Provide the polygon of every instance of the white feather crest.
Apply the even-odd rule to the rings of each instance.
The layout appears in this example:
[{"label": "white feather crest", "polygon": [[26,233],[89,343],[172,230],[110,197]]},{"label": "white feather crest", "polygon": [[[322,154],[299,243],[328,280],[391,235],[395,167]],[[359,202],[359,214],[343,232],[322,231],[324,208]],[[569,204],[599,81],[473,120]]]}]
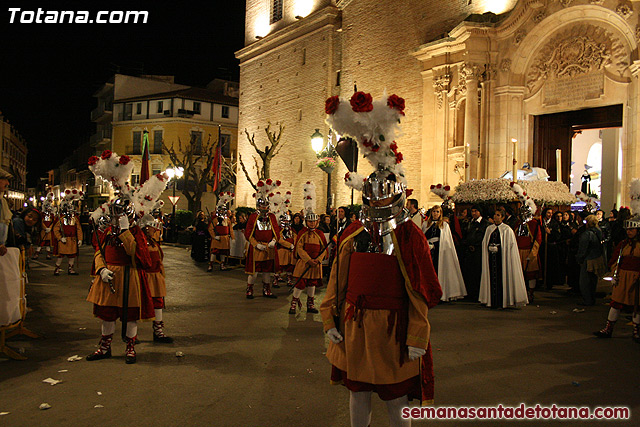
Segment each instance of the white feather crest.
[{"label": "white feather crest", "polygon": [[269,196],[270,210],[278,219],[282,213],[283,214],[285,209],[284,198],[280,192],[277,192],[270,197]]},{"label": "white feather crest", "polygon": [[217,205],[216,204],[217,209],[221,209],[225,206],[230,207],[233,202],[235,196],[234,193],[230,192],[223,192],[218,196],[218,200]]},{"label": "white feather crest", "polygon": [[109,208],[109,204],[110,203],[106,202],[101,205],[97,207],[94,211],[91,212],[90,217],[94,224],[98,224],[99,221],[101,217],[107,214]]},{"label": "white feather crest", "polygon": [[[350,100],[332,97],[327,100],[325,107],[327,114],[326,123],[336,132],[341,135],[350,137],[357,141],[361,153],[371,164],[376,169],[384,169],[393,172],[397,177],[398,181],[406,185],[405,171],[401,163],[403,159],[395,141],[400,135],[400,120],[404,115],[404,100],[395,95],[387,96],[386,91],[381,99],[373,100],[370,94],[359,92],[355,93]],[[356,189],[355,184],[345,177],[346,184],[352,188]]]},{"label": "white feather crest", "polygon": [[140,186],[134,188],[131,194],[131,198],[134,204],[136,214],[141,218],[147,214],[150,214],[154,208],[158,199],[166,188],[169,180],[167,174],[158,174],[151,177]]},{"label": "white feather crest", "polygon": [[281,181],[279,180],[265,179],[267,180],[259,180],[257,184],[256,183],[257,188],[257,192],[253,194],[254,198],[260,195],[264,198],[269,199],[276,189],[281,186]]},{"label": "white feather crest", "polygon": [[303,186],[303,199],[305,215],[310,214],[316,213],[316,188],[314,183],[308,180]]},{"label": "white feather crest", "polygon": [[358,191],[362,191],[364,183],[366,178],[359,174],[355,172],[348,172],[345,176],[345,183],[348,187]]},{"label": "white feather crest", "polygon": [[530,210],[531,214],[535,214],[537,210],[537,207],[533,199],[529,196],[521,185],[517,183],[512,181],[510,184],[511,189],[516,195],[523,206],[527,206]]},{"label": "white feather crest", "polygon": [[114,188],[119,189],[124,188],[130,176],[134,166],[129,157],[125,155],[119,156],[114,152],[107,150],[105,150],[100,157],[92,156],[89,160],[89,169],[93,172],[96,177],[99,177],[111,183]]}]

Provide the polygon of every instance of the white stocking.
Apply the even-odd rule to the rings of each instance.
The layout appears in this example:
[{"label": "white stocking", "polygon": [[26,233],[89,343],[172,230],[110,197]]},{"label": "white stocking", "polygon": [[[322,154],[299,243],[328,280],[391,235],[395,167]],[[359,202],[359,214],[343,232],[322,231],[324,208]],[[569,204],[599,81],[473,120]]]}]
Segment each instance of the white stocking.
[{"label": "white stocking", "polygon": [[220,260],[223,265],[226,261],[226,255],[220,255]]},{"label": "white stocking", "polygon": [[411,419],[402,419],[402,408],[408,406],[408,397],[406,395],[393,400],[386,401],[387,408],[389,416],[390,426],[391,427],[411,426]]},{"label": "white stocking", "polygon": [[75,258],[68,258],[68,261],[69,267],[73,267],[75,263]]},{"label": "white stocking", "polygon": [[528,282],[529,289],[535,289],[536,287],[536,279],[530,279]]},{"label": "white stocking", "polygon": [[640,324],[640,313],[634,313],[634,314],[632,318],[633,323],[638,324]]},{"label": "white stocking", "polygon": [[62,262],[62,258],[64,258],[60,256],[60,257],[57,258],[56,263],[56,267],[60,267]]},{"label": "white stocking", "polygon": [[127,324],[126,330],[126,334],[127,338],[132,338],[136,337],[137,333],[137,321],[128,321]]},{"label": "white stocking", "polygon": [[262,279],[263,283],[271,283],[272,273],[264,272],[262,274]]},{"label": "white stocking", "polygon": [[294,288],[293,291],[293,297],[297,298],[299,299],[301,295],[302,291],[302,290],[298,288]]},{"label": "white stocking", "polygon": [[163,310],[161,309],[154,309],[155,317],[155,321],[160,322],[163,320]]},{"label": "white stocking", "polygon": [[618,319],[620,311],[621,310],[613,307],[611,307],[608,316],[608,320],[612,322],[616,322]]},{"label": "white stocking", "polygon": [[371,392],[350,392],[350,411],[351,427],[368,427],[371,420]]},{"label": "white stocking", "polygon": [[248,275],[248,281],[247,281],[249,285],[253,285],[255,282],[257,278],[258,273],[256,273]]},{"label": "white stocking", "polygon": [[213,253],[211,253],[210,258],[210,262],[214,262],[215,260],[215,254]]},{"label": "white stocking", "polygon": [[308,286],[306,287],[307,295],[308,297],[312,297],[313,298],[315,294],[316,287],[314,286]]},{"label": "white stocking", "polygon": [[36,252],[38,254],[41,252],[42,248],[42,246],[38,246],[40,247],[37,247]]},{"label": "white stocking", "polygon": [[115,330],[116,322],[114,321],[103,321],[102,324],[102,335],[106,335],[105,336],[114,334]]}]

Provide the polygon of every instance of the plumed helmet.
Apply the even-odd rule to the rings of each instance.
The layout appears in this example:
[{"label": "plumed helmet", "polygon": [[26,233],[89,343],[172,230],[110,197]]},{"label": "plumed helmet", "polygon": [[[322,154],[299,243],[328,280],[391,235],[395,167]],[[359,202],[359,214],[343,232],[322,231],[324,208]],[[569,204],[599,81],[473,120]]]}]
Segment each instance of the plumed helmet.
[{"label": "plumed helmet", "polygon": [[396,175],[388,170],[379,170],[371,174],[364,182],[362,192],[362,213],[364,217],[374,222],[385,222],[399,215],[403,211],[406,201],[405,184],[396,180]]}]

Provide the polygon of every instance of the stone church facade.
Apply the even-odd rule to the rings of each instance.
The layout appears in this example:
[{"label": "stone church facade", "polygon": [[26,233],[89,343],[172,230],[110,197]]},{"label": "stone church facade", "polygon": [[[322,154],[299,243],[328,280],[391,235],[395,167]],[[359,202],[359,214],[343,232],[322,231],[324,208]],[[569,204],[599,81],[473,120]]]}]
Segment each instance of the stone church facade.
[{"label": "stone church facade", "polygon": [[[563,182],[569,183],[572,134],[583,129],[606,129],[607,141],[602,154],[603,208],[627,203],[625,195],[628,182],[639,175],[638,131],[640,62],[637,45],[640,34],[638,1],[618,0],[407,0],[387,2],[372,0],[247,0],[245,48],[235,53],[240,62],[239,152],[251,174],[253,149],[242,134],[244,129],[256,135],[256,142],[266,143],[264,129],[268,123],[282,122],[286,127],[282,137],[286,145],[273,161],[271,177],[282,180],[285,188],[294,192],[294,208],[301,208],[301,181],[311,179],[317,184],[318,208],[325,206],[327,176],[315,164],[316,157],[309,141],[316,128],[327,138],[330,129],[324,122],[324,99],[335,94],[348,99],[356,86],[378,98],[385,92],[406,98],[406,114],[398,144],[404,154],[409,186],[424,207],[440,201],[428,191],[431,184],[444,183],[453,186],[464,180],[497,177],[512,169],[514,155],[519,166],[526,162],[546,168],[555,180],[559,158]],[[334,172],[330,191],[339,204],[350,203],[350,192],[341,182],[346,170],[341,164]],[[238,205],[252,205],[252,189],[243,175],[238,173]]]}]

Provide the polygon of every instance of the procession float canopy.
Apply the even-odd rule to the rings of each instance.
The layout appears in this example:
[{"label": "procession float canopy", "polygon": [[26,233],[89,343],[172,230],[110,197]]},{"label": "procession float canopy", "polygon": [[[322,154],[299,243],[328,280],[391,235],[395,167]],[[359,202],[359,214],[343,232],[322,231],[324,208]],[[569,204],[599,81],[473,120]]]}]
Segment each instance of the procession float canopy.
[{"label": "procession float canopy", "polygon": [[[464,204],[487,203],[491,204],[500,203],[507,203],[519,201],[518,197],[513,191],[508,179],[497,178],[493,179],[482,179],[461,183],[455,187],[455,193],[452,197],[453,203]],[[570,192],[568,187],[564,183],[557,181],[548,181],[538,180],[534,181],[520,180],[516,183],[522,187],[527,196],[534,200],[536,206],[565,206],[570,205],[576,202],[576,197]]]}]

